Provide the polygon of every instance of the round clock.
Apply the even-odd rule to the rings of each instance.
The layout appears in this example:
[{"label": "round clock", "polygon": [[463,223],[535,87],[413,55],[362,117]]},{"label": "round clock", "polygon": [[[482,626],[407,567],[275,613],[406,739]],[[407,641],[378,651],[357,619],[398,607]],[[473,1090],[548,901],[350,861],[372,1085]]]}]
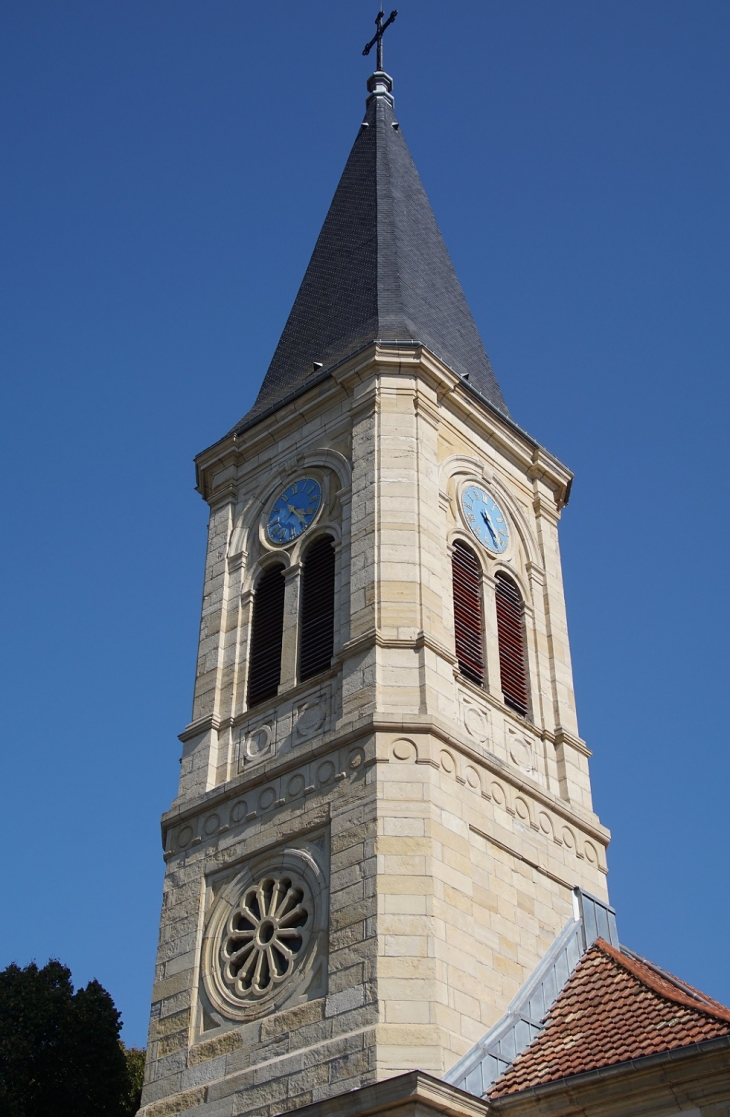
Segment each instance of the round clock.
[{"label": "round clock", "polygon": [[312,522],[321,504],[321,488],[317,481],[311,478],[302,478],[290,484],[275,501],[269,515],[267,523],[267,533],[271,541],[277,544],[286,544],[297,538]]},{"label": "round clock", "polygon": [[484,489],[476,485],[469,485],[462,492],[462,508],[472,531],[482,544],[493,553],[501,554],[505,551],[508,541],[508,530],[504,515],[496,502]]}]

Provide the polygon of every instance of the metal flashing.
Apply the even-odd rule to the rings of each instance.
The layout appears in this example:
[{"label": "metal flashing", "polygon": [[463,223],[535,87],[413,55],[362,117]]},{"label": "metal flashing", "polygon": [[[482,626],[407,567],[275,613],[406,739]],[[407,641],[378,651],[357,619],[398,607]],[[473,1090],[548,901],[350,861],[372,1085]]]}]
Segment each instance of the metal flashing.
[{"label": "metal flashing", "polygon": [[465,1054],[443,1077],[446,1082],[478,1097],[483,1097],[491,1086],[529,1045],[543,1029],[543,1020],[585,952],[599,936],[618,948],[619,944],[614,908],[577,887],[573,891],[575,916],[567,923],[543,958],[509,1005],[505,1014],[470,1051]]}]

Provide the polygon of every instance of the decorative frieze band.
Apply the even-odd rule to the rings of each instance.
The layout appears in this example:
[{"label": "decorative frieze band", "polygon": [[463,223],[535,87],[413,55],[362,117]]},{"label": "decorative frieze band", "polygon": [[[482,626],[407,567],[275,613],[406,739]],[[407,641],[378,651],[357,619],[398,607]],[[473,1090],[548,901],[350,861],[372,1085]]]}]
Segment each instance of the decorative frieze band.
[{"label": "decorative frieze band", "polygon": [[455,747],[444,747],[442,743],[427,736],[421,738],[399,738],[391,744],[390,759],[402,763],[429,764],[439,769],[467,789],[505,811],[520,828],[530,830],[548,842],[563,848],[603,873],[607,872],[604,846],[585,834],[579,826],[566,820],[522,789],[517,788],[507,779],[501,778],[475,758],[466,758]]},{"label": "decorative frieze band", "polygon": [[365,765],[365,753],[362,747],[349,745],[312,759],[298,767],[287,770],[280,775],[237,794],[233,788],[226,800],[191,817],[187,816],[167,831],[165,860],[208,841],[212,841],[225,832],[338,783],[361,775]]}]

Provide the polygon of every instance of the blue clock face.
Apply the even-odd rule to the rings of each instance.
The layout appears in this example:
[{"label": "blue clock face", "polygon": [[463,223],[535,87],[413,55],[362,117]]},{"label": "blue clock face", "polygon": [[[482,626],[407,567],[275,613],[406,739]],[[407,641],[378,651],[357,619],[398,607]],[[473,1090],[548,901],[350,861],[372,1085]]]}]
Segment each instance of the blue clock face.
[{"label": "blue clock face", "polygon": [[312,522],[321,504],[321,487],[313,478],[303,478],[290,484],[276,500],[271,510],[267,523],[267,533],[272,542],[279,544],[287,544],[297,538]]},{"label": "blue clock face", "polygon": [[462,506],[469,525],[472,531],[484,546],[493,553],[500,554],[505,551],[509,538],[507,525],[501,510],[493,498],[483,489],[476,485],[468,485],[462,493]]}]

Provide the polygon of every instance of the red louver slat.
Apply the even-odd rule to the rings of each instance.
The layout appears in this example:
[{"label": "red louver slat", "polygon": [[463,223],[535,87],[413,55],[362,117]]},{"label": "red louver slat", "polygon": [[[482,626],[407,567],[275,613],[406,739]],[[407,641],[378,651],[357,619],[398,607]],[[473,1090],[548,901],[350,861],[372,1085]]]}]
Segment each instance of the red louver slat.
[{"label": "red louver slat", "polygon": [[268,569],[261,577],[254,593],[252,616],[252,631],[250,645],[247,701],[249,707],[276,695],[280,683],[285,584],[282,565]]},{"label": "red louver slat", "polygon": [[302,569],[299,674],[300,681],[305,680],[330,667],[333,652],[334,632],[335,553],[332,541],[328,536],[314,542],[306,553]]},{"label": "red louver slat", "polygon": [[501,684],[505,704],[524,717],[528,712],[529,705],[528,692],[527,665],[524,625],[524,608],[522,598],[517,587],[507,575],[499,571],[496,576],[496,605],[499,649]]},{"label": "red louver slat", "polygon": [[473,552],[458,539],[453,547],[452,566],[456,654],[460,672],[467,678],[481,686],[484,681],[481,586],[482,577],[479,563]]}]

